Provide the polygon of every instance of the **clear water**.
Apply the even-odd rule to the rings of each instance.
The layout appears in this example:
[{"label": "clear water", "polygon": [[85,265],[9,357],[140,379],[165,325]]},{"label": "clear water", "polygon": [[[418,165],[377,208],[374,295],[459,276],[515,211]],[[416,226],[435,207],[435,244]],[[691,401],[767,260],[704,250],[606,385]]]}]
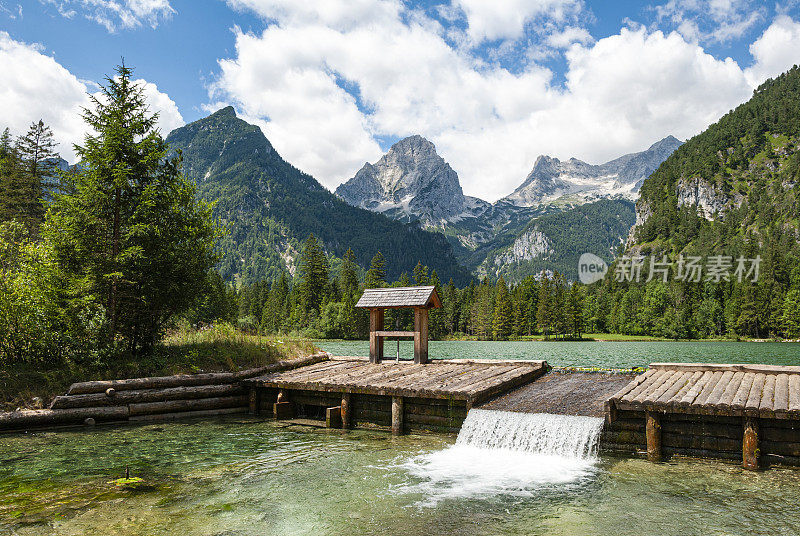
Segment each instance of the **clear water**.
[{"label": "clear water", "polygon": [[[583,469],[545,463],[534,454],[516,450],[514,458],[474,445],[473,459],[448,455],[456,441],[454,436],[415,435],[396,438],[384,433],[359,430],[347,433],[230,417],[220,420],[141,426],[98,427],[92,430],[0,436],[0,534],[29,535],[198,535],[219,536],[266,535],[543,535],[598,536],[683,535],[796,535],[800,526],[800,471],[781,468],[755,473],[717,462],[679,461],[654,465],[641,460],[602,456]],[[126,465],[150,486],[147,490],[120,490],[108,482],[123,475]],[[444,460],[438,465],[425,465],[424,458],[438,455]],[[462,476],[469,467],[473,475]]]},{"label": "clear water", "polygon": [[[646,365],[656,362],[762,363],[784,365],[800,365],[800,343],[691,341],[613,342],[596,341],[578,342],[534,341],[430,341],[429,354],[434,359],[478,358],[483,359],[526,359],[545,360],[554,366],[571,366],[613,368],[627,368]],[[323,341],[315,342],[324,349],[336,355],[365,356],[369,354],[368,341]],[[401,340],[400,349],[401,359],[411,359],[413,355],[413,343]],[[386,342],[385,355],[392,358],[396,357],[396,342]]]}]

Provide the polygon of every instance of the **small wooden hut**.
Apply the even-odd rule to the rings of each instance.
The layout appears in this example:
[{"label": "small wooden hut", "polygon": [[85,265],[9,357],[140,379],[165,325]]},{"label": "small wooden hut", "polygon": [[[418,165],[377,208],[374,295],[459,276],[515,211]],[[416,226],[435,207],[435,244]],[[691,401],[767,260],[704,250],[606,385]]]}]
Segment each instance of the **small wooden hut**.
[{"label": "small wooden hut", "polygon": [[[400,337],[414,338],[414,363],[423,364],[428,363],[428,340],[429,310],[443,306],[434,286],[379,288],[366,289],[355,307],[370,309],[370,362],[379,363],[383,359],[384,341],[386,337]],[[390,331],[384,330],[384,311],[388,308],[412,308],[414,312],[414,331]]]}]

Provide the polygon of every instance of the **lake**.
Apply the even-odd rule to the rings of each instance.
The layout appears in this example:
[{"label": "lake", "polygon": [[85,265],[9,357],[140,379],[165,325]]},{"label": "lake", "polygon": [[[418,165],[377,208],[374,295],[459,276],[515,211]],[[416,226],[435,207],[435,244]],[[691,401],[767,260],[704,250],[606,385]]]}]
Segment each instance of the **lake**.
[{"label": "lake", "polygon": [[[485,451],[494,455],[464,461],[451,452],[453,436],[415,435],[396,437],[383,433],[358,430],[345,433],[256,420],[245,417],[223,419],[141,426],[98,427],[91,431],[69,431],[0,436],[0,534],[29,535],[202,535],[206,536],[402,534],[406,536],[518,534],[638,536],[642,534],[707,535],[797,534],[800,515],[795,503],[800,492],[800,471],[780,468],[758,473],[745,472],[736,466],[713,462],[679,461],[663,464],[606,456],[553,478],[553,465],[515,457],[512,467],[503,451]],[[126,491],[108,483],[124,474],[126,466],[152,488]]]},{"label": "lake", "polygon": [[[432,359],[478,358],[483,359],[522,359],[545,360],[552,366],[565,367],[570,366],[612,368],[642,367],[654,362],[759,363],[782,365],[800,365],[800,343],[713,341],[650,341],[644,342],[614,341],[583,341],[579,342],[555,341],[429,341],[429,354]],[[369,356],[369,346],[367,341],[320,340],[314,342],[323,349],[335,355],[356,356]],[[400,359],[413,359],[413,343],[407,340],[400,343]],[[396,357],[396,341],[386,341],[385,346],[385,355],[392,358]]]}]

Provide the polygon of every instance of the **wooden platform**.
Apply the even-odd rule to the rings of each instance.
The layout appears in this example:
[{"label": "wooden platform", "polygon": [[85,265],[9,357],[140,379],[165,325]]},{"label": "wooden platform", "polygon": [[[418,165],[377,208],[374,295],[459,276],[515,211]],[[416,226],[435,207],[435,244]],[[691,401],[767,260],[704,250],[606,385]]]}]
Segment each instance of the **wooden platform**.
[{"label": "wooden platform", "polygon": [[532,381],[546,372],[547,364],[543,361],[507,361],[439,360],[426,364],[415,364],[408,362],[393,362],[371,363],[362,358],[340,357],[321,363],[289,371],[270,374],[246,380],[244,384],[254,387],[336,393],[347,393],[465,401],[468,407]]},{"label": "wooden platform", "polygon": [[618,410],[641,410],[708,415],[745,416],[786,419],[800,419],[800,367],[787,367],[764,365],[726,365],[665,363],[651,365],[648,371],[635,379],[609,399]]}]

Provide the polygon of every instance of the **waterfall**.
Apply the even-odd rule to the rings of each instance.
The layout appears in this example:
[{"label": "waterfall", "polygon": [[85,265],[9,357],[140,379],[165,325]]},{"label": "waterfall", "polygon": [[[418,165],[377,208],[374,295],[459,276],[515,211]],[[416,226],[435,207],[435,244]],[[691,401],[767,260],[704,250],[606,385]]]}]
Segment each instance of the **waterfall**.
[{"label": "waterfall", "polygon": [[544,491],[579,485],[592,477],[598,464],[597,447],[604,420],[592,417],[517,413],[501,411],[470,409],[455,444],[447,448],[414,456],[398,465],[413,477],[412,481],[398,487],[398,491],[422,494],[420,505],[435,505],[439,500],[457,498],[489,498],[505,495],[520,495],[527,496]]},{"label": "waterfall", "polygon": [[468,445],[485,449],[502,449],[532,453],[582,459],[593,459],[596,455],[598,441],[603,425],[603,418],[547,414],[533,414],[488,410],[472,409],[468,414],[457,439],[456,445]]}]

